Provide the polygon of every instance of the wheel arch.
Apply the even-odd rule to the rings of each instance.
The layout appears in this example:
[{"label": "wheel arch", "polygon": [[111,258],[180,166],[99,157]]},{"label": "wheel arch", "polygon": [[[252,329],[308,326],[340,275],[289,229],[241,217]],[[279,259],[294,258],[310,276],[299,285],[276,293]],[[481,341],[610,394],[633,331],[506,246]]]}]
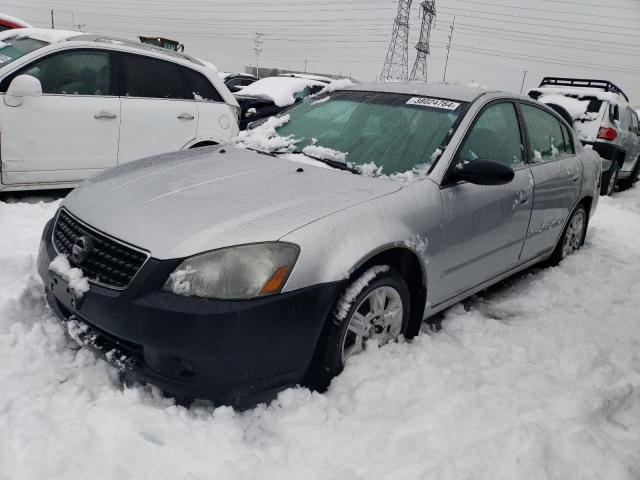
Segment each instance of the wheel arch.
[{"label": "wheel arch", "polygon": [[426,303],[427,285],[427,277],[424,263],[420,259],[419,253],[407,246],[394,244],[381,247],[360,259],[349,272],[348,282],[355,279],[370,267],[377,265],[387,265],[396,270],[401,274],[407,284],[410,294],[410,321],[406,335],[409,339],[418,334],[422,321]]}]

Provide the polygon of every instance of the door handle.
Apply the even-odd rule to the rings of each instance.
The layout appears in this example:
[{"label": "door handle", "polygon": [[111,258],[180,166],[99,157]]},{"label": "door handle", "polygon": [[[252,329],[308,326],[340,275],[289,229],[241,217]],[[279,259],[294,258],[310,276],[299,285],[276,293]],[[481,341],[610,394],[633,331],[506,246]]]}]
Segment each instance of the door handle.
[{"label": "door handle", "polygon": [[580,178],[579,176],[576,176],[572,178],[572,182],[575,183],[577,183],[578,182]]},{"label": "door handle", "polygon": [[186,113],[182,113],[178,115],[177,118],[181,120],[193,120],[195,117],[193,115]]},{"label": "door handle", "polygon": [[117,115],[106,111],[102,111],[94,115],[95,120],[96,119],[109,119],[109,120],[118,118],[117,117]]}]

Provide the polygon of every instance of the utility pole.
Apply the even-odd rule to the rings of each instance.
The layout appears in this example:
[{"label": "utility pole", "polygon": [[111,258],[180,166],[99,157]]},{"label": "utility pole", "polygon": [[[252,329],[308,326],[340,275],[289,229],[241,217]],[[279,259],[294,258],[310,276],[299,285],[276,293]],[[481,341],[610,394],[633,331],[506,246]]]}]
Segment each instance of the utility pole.
[{"label": "utility pole", "polygon": [[308,72],[307,71],[307,59],[305,59],[304,64],[304,73]]},{"label": "utility pole", "polygon": [[259,56],[262,51],[262,47],[263,41],[262,39],[263,33],[256,32],[255,34],[254,47],[254,52],[256,56],[256,75],[259,79]]},{"label": "utility pole", "polygon": [[55,29],[54,20],[54,11],[52,8],[50,12],[51,14],[51,29]]},{"label": "utility pole", "polygon": [[528,72],[526,71],[527,70],[523,71],[523,77],[520,91],[521,95],[523,92],[524,85],[526,77],[526,76]]},{"label": "utility pole", "polygon": [[452,23],[450,27],[450,33],[448,37],[449,39],[447,48],[447,52],[444,71],[443,78],[443,83],[447,82],[446,81],[446,75],[448,63],[448,61],[451,45],[454,30],[455,22],[455,17],[454,15]]}]

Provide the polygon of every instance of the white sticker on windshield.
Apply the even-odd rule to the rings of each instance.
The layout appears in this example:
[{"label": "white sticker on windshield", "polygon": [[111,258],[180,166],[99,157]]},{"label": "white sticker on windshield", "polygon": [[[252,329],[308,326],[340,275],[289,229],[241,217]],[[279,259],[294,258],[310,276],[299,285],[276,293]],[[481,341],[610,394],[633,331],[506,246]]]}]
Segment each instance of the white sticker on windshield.
[{"label": "white sticker on windshield", "polygon": [[454,102],[447,100],[439,99],[435,98],[417,97],[413,97],[406,102],[407,105],[418,105],[420,106],[436,108],[448,110],[456,110],[460,105],[460,103]]},{"label": "white sticker on windshield", "polygon": [[11,60],[11,57],[7,56],[3,54],[0,54],[0,64],[5,63]]}]

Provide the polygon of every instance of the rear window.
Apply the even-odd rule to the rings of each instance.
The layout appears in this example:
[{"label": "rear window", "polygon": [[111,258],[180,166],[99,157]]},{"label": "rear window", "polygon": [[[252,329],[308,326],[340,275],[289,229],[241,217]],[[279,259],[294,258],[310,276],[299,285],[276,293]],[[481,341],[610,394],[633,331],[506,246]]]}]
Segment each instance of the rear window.
[{"label": "rear window", "polygon": [[122,96],[170,99],[194,99],[189,93],[179,66],[171,62],[143,56],[126,54],[121,56],[120,71],[122,91]]},{"label": "rear window", "polygon": [[223,102],[222,98],[210,81],[202,74],[191,69],[183,68],[183,72],[186,76],[189,87],[189,90],[192,94],[194,99],[200,101],[219,102]]}]

